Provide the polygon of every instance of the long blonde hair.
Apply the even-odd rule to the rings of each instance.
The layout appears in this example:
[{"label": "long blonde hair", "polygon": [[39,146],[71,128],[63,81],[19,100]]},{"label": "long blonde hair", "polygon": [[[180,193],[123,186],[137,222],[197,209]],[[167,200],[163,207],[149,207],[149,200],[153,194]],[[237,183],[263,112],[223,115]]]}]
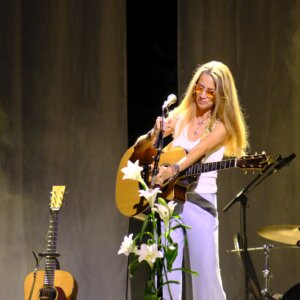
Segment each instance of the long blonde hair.
[{"label": "long blonde hair", "polygon": [[225,156],[239,156],[244,155],[248,147],[248,131],[239,102],[234,80],[229,68],[223,63],[216,61],[212,61],[205,64],[201,65],[196,69],[184,95],[183,99],[179,106],[169,113],[171,116],[177,119],[182,119],[176,132],[177,137],[186,125],[196,116],[197,106],[195,101],[194,86],[204,72],[213,78],[216,88],[215,105],[212,114],[210,126],[213,126],[216,120],[220,120],[226,128],[228,133],[228,137],[225,144]]}]

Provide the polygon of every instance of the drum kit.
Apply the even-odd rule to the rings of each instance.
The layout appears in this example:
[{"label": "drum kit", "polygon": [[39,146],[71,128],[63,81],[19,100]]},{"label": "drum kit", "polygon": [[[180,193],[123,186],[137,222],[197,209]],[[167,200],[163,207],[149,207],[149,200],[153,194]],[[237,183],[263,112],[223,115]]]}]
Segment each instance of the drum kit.
[{"label": "drum kit", "polygon": [[[274,162],[269,156],[268,159],[269,165],[259,174],[244,188],[223,208],[223,212],[225,212],[235,203],[240,203],[240,219],[242,238],[237,234],[234,239],[235,250],[229,250],[226,252],[237,252],[242,260],[245,272],[245,292],[246,300],[278,299],[287,300],[300,300],[300,282],[283,295],[278,295],[278,297],[270,294],[269,281],[272,276],[269,267],[269,262],[271,249],[278,248],[295,248],[300,249],[300,225],[273,225],[260,228],[257,232],[258,235],[266,239],[284,244],[286,246],[275,247],[271,244],[266,244],[262,247],[254,248],[248,248],[247,244],[246,219],[246,210],[248,206],[248,199],[247,195],[266,179],[271,175],[276,173],[285,166],[287,166],[297,156],[293,153],[283,159],[280,154]],[[263,274],[265,287],[260,290],[254,266],[251,259],[249,251],[263,250],[265,260]]]},{"label": "drum kit", "polygon": [[[269,261],[270,257],[271,249],[294,248],[300,249],[300,225],[273,225],[262,227],[257,230],[257,234],[262,237],[269,240],[284,244],[283,246],[277,246],[275,247],[271,244],[266,244],[262,246],[264,247],[249,248],[245,251],[241,246],[241,239],[237,234],[234,239],[234,243],[235,249],[231,250],[228,250],[228,252],[232,253],[236,252],[240,254],[245,254],[242,252],[254,251],[264,251],[264,270],[262,271],[264,280],[264,288],[259,291],[259,287],[255,272],[250,256],[241,255],[244,265],[246,273],[247,272],[250,274],[249,279],[249,285],[252,291],[252,295],[254,299],[276,299],[289,300],[300,299],[300,283],[290,289],[283,295],[276,294],[271,296],[270,294],[269,281],[272,276],[269,266]],[[247,261],[248,267],[246,269],[245,265],[245,261]]]}]

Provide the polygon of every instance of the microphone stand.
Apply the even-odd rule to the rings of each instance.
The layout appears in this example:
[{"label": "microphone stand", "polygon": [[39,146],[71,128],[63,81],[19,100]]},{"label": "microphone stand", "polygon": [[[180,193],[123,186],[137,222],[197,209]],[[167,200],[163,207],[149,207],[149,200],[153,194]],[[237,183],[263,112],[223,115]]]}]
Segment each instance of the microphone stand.
[{"label": "microphone stand", "polygon": [[[161,154],[163,151],[163,135],[164,129],[163,131],[164,116],[166,112],[164,108],[162,108],[162,113],[161,128],[158,135],[155,145],[155,147],[157,150],[157,152],[154,158],[154,165],[152,171],[151,178],[152,178],[151,183],[151,187],[152,189],[155,185],[156,177],[159,171],[159,166],[158,166],[160,159]],[[164,265],[160,266],[160,270],[157,270],[157,287],[161,287],[158,292],[158,296],[162,299],[163,299],[163,291],[162,287],[163,283],[163,279],[162,274],[163,266]],[[159,214],[156,212],[155,214],[157,222],[156,221],[157,231],[158,238],[161,234],[161,220]]]},{"label": "microphone stand", "polygon": [[261,183],[268,177],[279,170],[285,165],[287,165],[294,157],[295,159],[295,154],[291,154],[288,158],[283,158],[279,155],[275,163],[271,163],[264,171],[259,174],[244,188],[223,208],[223,212],[226,212],[231,206],[237,202],[240,202],[240,211],[241,227],[243,247],[243,252],[245,257],[244,262],[245,266],[245,298],[246,300],[250,299],[249,291],[248,256],[247,233],[246,211],[247,205],[248,200],[247,195],[249,193],[257,186]]}]

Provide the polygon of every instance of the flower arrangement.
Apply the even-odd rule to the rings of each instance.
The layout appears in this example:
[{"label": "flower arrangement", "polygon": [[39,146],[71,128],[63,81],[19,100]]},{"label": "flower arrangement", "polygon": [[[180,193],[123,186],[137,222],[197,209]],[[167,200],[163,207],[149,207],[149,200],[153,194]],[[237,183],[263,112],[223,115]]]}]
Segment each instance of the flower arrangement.
[{"label": "flower arrangement", "polygon": [[[146,216],[139,233],[133,239],[133,234],[129,234],[129,236],[125,236],[117,254],[123,254],[131,258],[130,263],[128,268],[130,277],[132,277],[140,263],[146,263],[148,271],[148,277],[145,290],[145,295],[144,300],[161,300],[162,289],[163,285],[167,285],[170,293],[169,284],[179,284],[179,281],[168,281],[168,273],[175,270],[172,267],[174,261],[177,256],[178,248],[177,243],[174,243],[171,237],[171,232],[181,227],[183,231],[192,227],[182,224],[180,217],[174,210],[177,204],[173,201],[167,202],[159,196],[161,192],[160,188],[149,188],[141,175],[142,167],[139,166],[138,159],[134,164],[129,160],[127,166],[121,170],[124,173],[123,180],[135,180],[139,182],[142,188],[139,192],[140,196],[145,198],[149,202],[150,212]],[[180,270],[194,274],[198,274],[185,268],[175,269]],[[161,226],[161,230],[158,230],[159,226]],[[147,230],[150,226],[151,230]]]}]

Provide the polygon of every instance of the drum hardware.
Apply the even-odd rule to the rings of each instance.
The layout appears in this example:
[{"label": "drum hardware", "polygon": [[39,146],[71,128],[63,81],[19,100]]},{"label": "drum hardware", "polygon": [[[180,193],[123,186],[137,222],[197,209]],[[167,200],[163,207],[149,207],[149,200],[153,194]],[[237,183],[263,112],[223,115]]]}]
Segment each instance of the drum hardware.
[{"label": "drum hardware", "polygon": [[[296,248],[300,249],[300,225],[270,225],[272,226],[267,226],[260,228],[257,232],[261,237],[284,244],[290,245],[292,246],[285,246],[291,248]],[[269,270],[269,260],[270,252],[271,248],[266,247],[265,252],[265,270],[263,270],[263,275],[265,279],[265,287],[262,291],[262,295],[267,296],[266,300],[267,299],[275,299],[270,297],[269,292],[269,279],[273,277]],[[283,248],[282,246],[278,248]],[[282,298],[285,299],[285,297]]]},{"label": "drum hardware", "polygon": [[[272,248],[274,248],[274,246],[270,244],[266,245],[266,244],[262,247],[248,248],[247,251],[264,251],[265,260],[264,263],[264,269],[262,272],[264,280],[265,285],[263,289],[259,291],[264,298],[265,299],[274,299],[270,294],[270,286],[269,282],[272,277],[272,274],[269,268],[270,253]],[[244,251],[246,250],[237,248],[235,249],[226,251],[229,253],[233,253],[236,252],[241,253],[246,252]]]},{"label": "drum hardware", "polygon": [[264,250],[265,260],[265,269],[262,271],[265,284],[265,287],[261,290],[261,294],[263,295],[265,299],[274,299],[270,294],[270,288],[269,279],[273,277],[271,272],[269,268],[269,262],[271,249],[273,248],[273,245],[269,244],[270,245],[265,245],[263,246]]},{"label": "drum hardware", "polygon": [[[272,249],[300,249],[300,247],[298,246],[273,246]],[[247,252],[256,251],[261,251],[266,249],[263,247],[252,247],[254,248],[249,248],[248,247]],[[244,249],[232,249],[225,252],[230,253],[244,252]]]},{"label": "drum hardware", "polygon": [[[261,247],[257,247],[249,248],[248,247],[247,252],[258,251],[264,251],[265,260],[264,261],[264,269],[262,272],[264,280],[264,288],[259,291],[264,299],[270,299],[272,300],[277,299],[275,295],[271,296],[270,293],[270,281],[273,277],[269,267],[271,249],[282,249],[286,248],[291,249],[300,249],[300,247],[291,245],[292,246],[274,246],[271,244],[266,244]],[[227,253],[237,253],[241,254],[245,252],[245,250],[241,248],[237,234],[234,238],[234,243],[235,249],[229,250],[227,250]],[[257,297],[258,292],[257,291],[259,287],[258,283],[257,282],[255,286],[255,280],[254,274],[252,274],[249,281],[252,286],[252,292],[256,292],[256,298],[254,299],[258,299],[258,295]],[[254,266],[252,271],[251,269],[251,273],[255,273]],[[260,296],[259,299],[261,299]],[[250,261],[251,263],[251,258]]]}]

